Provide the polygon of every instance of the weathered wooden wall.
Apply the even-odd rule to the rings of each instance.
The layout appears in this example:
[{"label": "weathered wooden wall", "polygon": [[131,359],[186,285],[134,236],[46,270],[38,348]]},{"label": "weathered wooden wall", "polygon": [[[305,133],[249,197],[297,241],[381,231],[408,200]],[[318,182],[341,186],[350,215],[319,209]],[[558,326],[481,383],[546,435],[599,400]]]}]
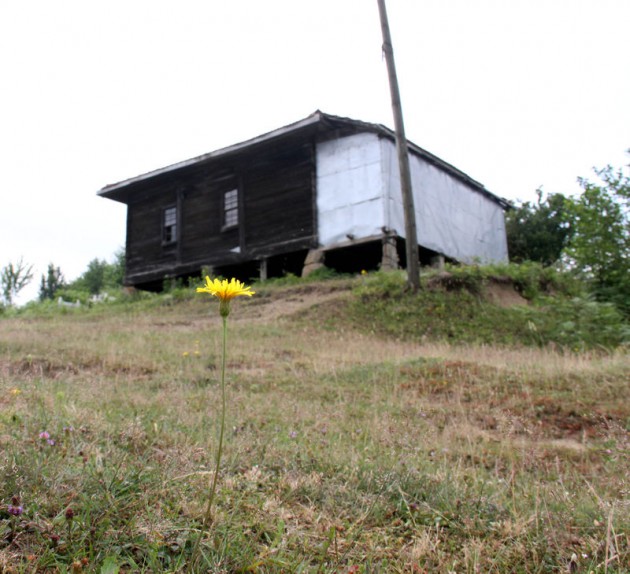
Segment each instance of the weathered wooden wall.
[{"label": "weathered wooden wall", "polygon": [[[138,183],[129,195],[127,230],[127,283],[140,286],[160,280],[166,276],[195,275],[204,266],[222,266],[246,262],[310,247],[316,244],[316,221],[314,192],[314,144],[302,140],[260,150],[250,150],[246,153],[171,172]],[[235,188],[239,189],[239,226],[222,230],[223,198],[225,192]],[[172,205],[178,207],[178,241],[173,244],[162,244],[162,209]]]},{"label": "weathered wooden wall", "polygon": [[127,218],[126,273],[131,279],[130,283],[134,285],[136,276],[147,277],[151,280],[158,279],[157,274],[160,270],[172,265],[177,261],[177,245],[162,246],[162,225],[163,209],[168,206],[176,204],[177,199],[175,185],[169,177],[162,180],[154,182],[150,187],[144,186],[132,194],[128,205]]},{"label": "weathered wooden wall", "polygon": [[311,246],[315,239],[314,184],[312,176],[314,168],[314,147],[308,143],[303,145],[277,151],[273,156],[260,161],[253,158],[249,169],[245,170],[243,178],[245,231],[244,243],[245,250],[254,257],[267,256]]}]

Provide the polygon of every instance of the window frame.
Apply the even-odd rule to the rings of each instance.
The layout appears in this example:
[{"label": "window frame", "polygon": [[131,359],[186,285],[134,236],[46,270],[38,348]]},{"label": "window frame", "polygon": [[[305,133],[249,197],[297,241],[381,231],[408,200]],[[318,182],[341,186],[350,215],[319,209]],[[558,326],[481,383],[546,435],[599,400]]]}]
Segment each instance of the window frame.
[{"label": "window frame", "polygon": [[221,209],[221,230],[225,231],[234,229],[239,227],[240,222],[240,195],[238,187],[234,187],[222,192]]},{"label": "window frame", "polygon": [[162,246],[169,246],[178,243],[179,228],[178,211],[178,206],[175,204],[162,208]]}]

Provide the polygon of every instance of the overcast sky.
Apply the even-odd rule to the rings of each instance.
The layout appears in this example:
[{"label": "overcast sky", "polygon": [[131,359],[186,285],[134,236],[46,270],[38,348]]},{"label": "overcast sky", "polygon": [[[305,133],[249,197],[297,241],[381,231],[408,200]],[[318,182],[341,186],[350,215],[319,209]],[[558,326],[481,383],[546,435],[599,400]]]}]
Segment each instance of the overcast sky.
[{"label": "overcast sky", "polygon": [[[56,0],[0,0],[0,161],[2,196],[0,215],[0,267],[21,257],[35,266],[36,278],[22,300],[36,296],[40,277],[50,261],[61,268],[68,280],[80,275],[93,257],[109,259],[124,244],[126,206],[96,196],[103,186],[253,137],[303,118],[318,109],[331,114],[393,126],[388,83],[376,0]],[[514,200],[533,199],[539,186],[547,192],[578,193],[577,176],[592,177],[592,166],[628,164],[630,143],[630,0],[387,0],[408,139],[468,173],[495,194]]]}]

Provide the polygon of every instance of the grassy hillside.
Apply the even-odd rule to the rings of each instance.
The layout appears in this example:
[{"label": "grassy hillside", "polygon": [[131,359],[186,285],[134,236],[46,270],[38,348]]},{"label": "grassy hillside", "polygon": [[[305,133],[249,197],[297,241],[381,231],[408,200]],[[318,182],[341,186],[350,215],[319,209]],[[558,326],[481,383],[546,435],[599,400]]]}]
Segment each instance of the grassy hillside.
[{"label": "grassy hillside", "polygon": [[[471,280],[453,275],[435,279],[432,289],[417,296],[402,293],[400,275],[378,275],[321,282],[283,281],[258,286],[255,298],[235,301],[229,323],[227,434],[213,529],[203,542],[205,572],[629,572],[630,564],[628,356],[621,346],[625,327],[605,309],[574,310],[581,304],[571,293],[557,297],[560,286],[547,286],[556,303],[546,301],[539,285],[521,286],[516,298],[484,276]],[[88,308],[27,310],[0,318],[0,572],[184,572],[202,516],[215,455],[219,408],[220,321],[215,300],[185,291]],[[575,327],[547,325],[553,315],[569,307]],[[582,330],[582,337],[553,342],[563,332]],[[593,325],[598,322],[608,338],[599,340]]]}]

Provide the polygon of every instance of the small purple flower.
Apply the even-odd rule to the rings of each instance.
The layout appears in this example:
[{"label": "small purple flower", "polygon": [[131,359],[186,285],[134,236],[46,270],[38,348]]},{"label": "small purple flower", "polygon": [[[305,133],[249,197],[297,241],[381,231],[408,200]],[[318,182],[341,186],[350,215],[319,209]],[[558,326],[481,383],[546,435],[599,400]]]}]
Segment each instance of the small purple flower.
[{"label": "small purple flower", "polygon": [[46,439],[46,440],[50,439],[50,435],[47,431],[43,431],[39,433],[39,438],[42,439]]},{"label": "small purple flower", "polygon": [[289,437],[293,439],[295,439],[298,435],[297,431],[292,431],[289,433]]},{"label": "small purple flower", "polygon": [[14,505],[10,504],[7,508],[8,513],[13,516],[21,516],[24,510],[23,506],[19,505]]},{"label": "small purple flower", "polygon": [[56,442],[54,439],[47,439],[47,444],[51,446],[55,446]]},{"label": "small purple flower", "polygon": [[66,433],[70,433],[75,431],[73,430],[75,430],[73,426],[69,426],[67,427],[63,427],[63,432]]}]

